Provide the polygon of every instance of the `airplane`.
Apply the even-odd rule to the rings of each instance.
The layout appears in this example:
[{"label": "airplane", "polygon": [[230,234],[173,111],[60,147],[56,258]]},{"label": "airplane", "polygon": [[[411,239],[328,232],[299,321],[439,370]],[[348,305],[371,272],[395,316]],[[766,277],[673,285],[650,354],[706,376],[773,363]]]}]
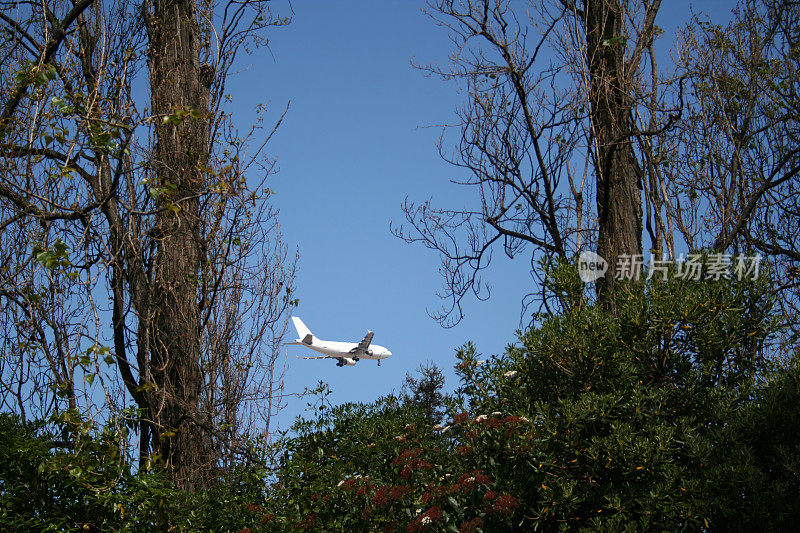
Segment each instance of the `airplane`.
[{"label": "airplane", "polygon": [[369,330],[363,340],[358,343],[331,341],[326,341],[316,338],[299,317],[291,317],[300,339],[288,344],[297,345],[302,345],[326,355],[313,357],[297,357],[303,359],[337,359],[337,367],[353,366],[361,359],[371,359],[379,361],[377,366],[381,366],[381,360],[389,357],[393,354],[385,347],[371,344],[374,333]]}]

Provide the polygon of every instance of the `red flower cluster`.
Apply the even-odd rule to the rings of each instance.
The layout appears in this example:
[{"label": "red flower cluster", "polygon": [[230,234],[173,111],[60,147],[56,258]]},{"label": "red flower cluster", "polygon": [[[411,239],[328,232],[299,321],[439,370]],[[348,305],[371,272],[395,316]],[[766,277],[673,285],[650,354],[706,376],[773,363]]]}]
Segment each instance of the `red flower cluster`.
[{"label": "red flower cluster", "polygon": [[[261,523],[266,523],[274,519],[274,513],[263,513],[264,509],[261,505],[251,504],[247,504],[248,511],[254,514],[260,514],[259,519]],[[250,529],[244,528],[248,531]]]},{"label": "red flower cluster", "polygon": [[457,450],[456,454],[461,455],[467,455],[471,450],[472,449],[468,446],[460,446]]},{"label": "red flower cluster", "polygon": [[450,495],[462,491],[469,491],[480,485],[490,485],[492,480],[483,474],[481,470],[473,470],[472,472],[463,474],[459,477],[457,481],[446,490]]},{"label": "red flower cluster", "polygon": [[504,421],[496,418],[487,418],[483,423],[484,427],[487,428],[497,428],[502,426]]},{"label": "red flower cluster", "polygon": [[424,504],[428,504],[446,491],[444,487],[435,486],[432,482],[426,486],[426,491],[421,495],[421,500]]},{"label": "red flower cluster", "polygon": [[488,491],[483,500],[488,504],[485,511],[501,514],[511,514],[518,505],[517,499],[506,493],[500,494],[494,491]]},{"label": "red flower cluster", "polygon": [[479,470],[473,470],[471,474],[475,477],[476,483],[488,485],[492,483],[491,479],[489,477],[482,473],[482,471],[478,469]]},{"label": "red flower cluster", "polygon": [[453,494],[458,492],[462,490],[462,488],[464,488],[461,484],[457,483],[455,483],[448,488],[447,491],[449,494]]},{"label": "red flower cluster", "polygon": [[389,498],[396,500],[400,500],[412,492],[411,488],[407,486],[401,485],[397,485],[399,486],[392,487],[389,492]]},{"label": "red flower cluster", "polygon": [[413,471],[419,469],[432,469],[434,465],[418,457],[423,451],[419,448],[405,451],[393,460],[393,464],[397,466],[404,465],[404,468],[402,469],[400,474],[402,478],[406,479],[411,476]]},{"label": "red flower cluster", "polygon": [[463,412],[458,414],[454,417],[453,424],[457,424],[466,422],[470,420],[471,418],[470,414],[466,412]]},{"label": "red flower cluster", "polygon": [[303,519],[298,525],[298,529],[305,529],[312,528],[315,524],[317,520],[317,514],[310,514]]},{"label": "red flower cluster", "polygon": [[434,506],[426,512],[421,515],[420,518],[423,519],[427,517],[431,519],[432,521],[436,521],[440,519],[442,515],[442,513],[438,505]]},{"label": "red flower cluster", "polygon": [[405,450],[398,456],[392,461],[394,465],[406,464],[409,460],[409,459],[417,457],[421,454],[422,450],[419,448],[414,448],[416,449]]},{"label": "red flower cluster", "polygon": [[480,426],[476,426],[474,430],[467,430],[465,433],[465,439],[468,440],[474,440],[478,438],[483,434],[484,428]]},{"label": "red flower cluster", "polygon": [[478,529],[483,525],[483,521],[479,516],[469,521],[464,522],[460,525],[459,529],[459,533],[476,533]]},{"label": "red flower cluster", "polygon": [[381,486],[376,492],[372,503],[378,507],[384,507],[388,502],[388,497],[389,489],[385,486]]},{"label": "red flower cluster", "polygon": [[343,483],[342,488],[347,491],[354,490],[356,485],[358,484],[358,480],[355,478],[349,478]]},{"label": "red flower cluster", "polygon": [[487,476],[483,474],[481,470],[473,470],[472,472],[463,474],[458,478],[458,483],[465,486],[472,486],[476,484],[482,484],[487,485],[491,483],[491,480]]}]

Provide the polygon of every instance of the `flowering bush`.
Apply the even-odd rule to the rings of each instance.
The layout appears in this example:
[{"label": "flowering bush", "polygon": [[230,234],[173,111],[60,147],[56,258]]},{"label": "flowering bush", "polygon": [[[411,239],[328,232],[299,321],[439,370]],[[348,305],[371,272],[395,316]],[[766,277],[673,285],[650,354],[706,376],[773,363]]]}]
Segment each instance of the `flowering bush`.
[{"label": "flowering bush", "polygon": [[371,404],[349,404],[316,410],[311,418],[299,421],[273,448],[279,452],[273,469],[241,468],[208,493],[187,494],[168,487],[156,473],[134,475],[115,454],[114,433],[85,434],[80,450],[54,453],[32,427],[0,416],[0,523],[8,530],[91,528],[122,530],[315,531],[511,531],[532,529],[607,530],[788,530],[799,521],[800,471],[800,358],[782,368],[772,368],[767,353],[772,325],[767,291],[763,285],[723,281],[651,284],[619,296],[613,311],[586,303],[561,315],[546,317],[503,354],[478,365],[475,347],[468,344],[458,351],[460,384],[450,402],[445,420],[432,420],[429,412],[389,395]]}]

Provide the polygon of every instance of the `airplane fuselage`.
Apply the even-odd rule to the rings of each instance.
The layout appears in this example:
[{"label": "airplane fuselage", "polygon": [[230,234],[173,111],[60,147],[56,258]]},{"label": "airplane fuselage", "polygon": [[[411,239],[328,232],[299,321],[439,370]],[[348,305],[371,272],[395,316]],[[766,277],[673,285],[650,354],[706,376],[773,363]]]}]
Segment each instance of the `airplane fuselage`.
[{"label": "airplane fuselage", "polygon": [[336,358],[347,358],[360,359],[381,360],[391,356],[391,352],[385,347],[378,345],[370,345],[366,351],[360,353],[357,351],[358,343],[333,341],[326,341],[314,338],[311,344],[303,342],[297,343],[323,354]]}]

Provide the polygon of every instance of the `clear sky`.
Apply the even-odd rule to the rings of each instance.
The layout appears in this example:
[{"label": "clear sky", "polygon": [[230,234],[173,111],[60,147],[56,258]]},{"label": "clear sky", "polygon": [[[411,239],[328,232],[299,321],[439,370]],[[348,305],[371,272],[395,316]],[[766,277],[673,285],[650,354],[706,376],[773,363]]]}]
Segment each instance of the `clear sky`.
[{"label": "clear sky", "polygon": [[[489,302],[466,301],[466,317],[457,327],[445,330],[425,313],[443,304],[434,294],[441,286],[438,255],[424,248],[405,244],[390,233],[389,222],[403,222],[400,206],[406,196],[419,201],[431,198],[439,206],[461,207],[475,198],[467,188],[448,183],[464,174],[441,160],[435,146],[442,129],[428,126],[453,121],[453,112],[462,99],[455,85],[422,75],[410,62],[445,61],[452,47],[445,32],[420,11],[423,2],[411,0],[356,1],[300,0],[293,2],[294,20],[290,26],[272,32],[270,50],[261,49],[243,61],[246,67],[229,84],[239,119],[245,125],[256,102],[269,102],[275,118],[289,101],[290,111],[267,151],[279,161],[280,172],[270,179],[286,243],[300,250],[300,266],[297,284],[300,306],[297,312],[318,338],[359,342],[368,328],[375,332],[374,342],[387,347],[395,354],[378,368],[376,362],[363,360],[354,367],[337,368],[334,362],[297,360],[295,355],[315,355],[298,346],[286,347],[286,390],[295,393],[322,380],[331,384],[334,402],[371,401],[386,393],[399,390],[405,375],[430,359],[447,372],[449,390],[455,386],[453,368],[455,349],[470,339],[485,356],[502,352],[520,326],[521,299],[531,286],[529,258],[521,257],[512,263],[498,252],[486,277],[493,289]],[[666,2],[657,23],[669,29],[689,15],[690,3]],[[291,401],[278,420],[284,428],[304,409],[305,401]],[[729,10],[733,2],[694,2],[695,9]]]}]

